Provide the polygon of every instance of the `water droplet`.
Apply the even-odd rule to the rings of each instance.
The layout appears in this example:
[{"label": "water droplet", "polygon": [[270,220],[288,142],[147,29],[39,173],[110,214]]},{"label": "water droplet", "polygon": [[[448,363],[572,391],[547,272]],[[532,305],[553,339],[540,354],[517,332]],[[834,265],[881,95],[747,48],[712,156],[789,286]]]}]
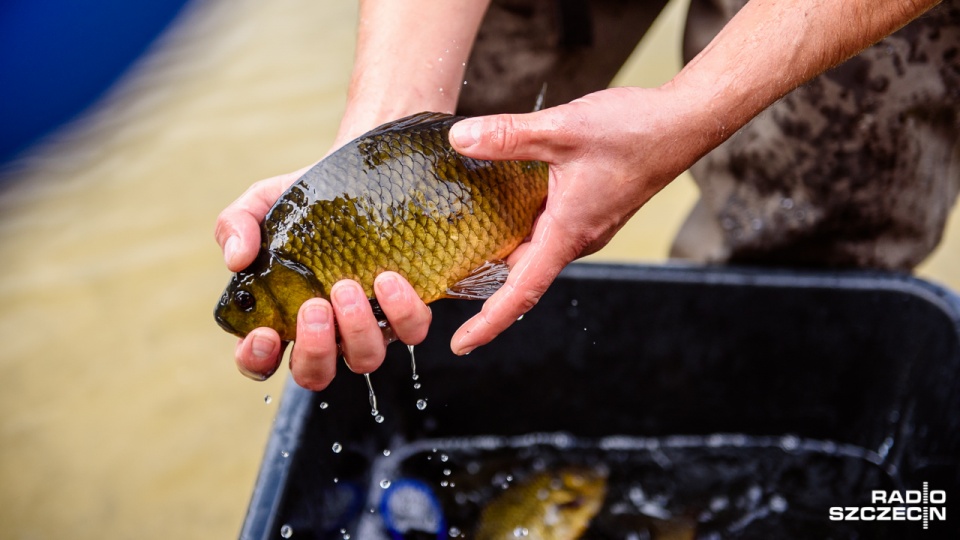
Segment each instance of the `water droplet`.
[{"label": "water droplet", "polygon": [[285,451],[281,451],[281,456],[284,458],[288,458],[289,456],[289,452]]},{"label": "water droplet", "polygon": [[575,307],[578,306],[578,300],[576,299],[572,299],[571,302],[571,306]]},{"label": "water droplet", "polygon": [[330,406],[329,405],[328,403],[324,401],[319,404],[319,408],[322,409],[326,409]]},{"label": "water droplet", "polygon": [[411,378],[415,381],[419,379],[419,375],[415,373],[414,373]]},{"label": "water droplet", "polygon": [[447,487],[449,483],[448,481],[444,480],[440,482],[441,487]]},{"label": "water droplet", "polygon": [[729,499],[725,497],[721,496],[714,496],[709,503],[709,507],[711,511],[715,512],[719,512],[725,509],[729,506]]},{"label": "water droplet", "polygon": [[517,319],[517,321],[519,321],[523,319],[524,315],[522,313]]},{"label": "water droplet", "polygon": [[443,469],[442,474],[445,476],[450,476],[452,472],[450,469]]},{"label": "water droplet", "polygon": [[584,327],[583,330],[586,331],[587,331],[587,327]]},{"label": "water droplet", "polygon": [[379,414],[374,418],[376,423],[383,423],[384,421],[384,416]]},{"label": "water droplet", "polygon": [[443,89],[441,86],[439,89],[440,94],[441,93],[443,93]]},{"label": "water droplet", "polygon": [[391,451],[388,449],[384,449],[383,451],[383,455],[386,457],[390,456],[391,455]]},{"label": "water droplet", "polygon": [[293,528],[289,525],[285,524],[280,527],[280,533],[281,537],[287,539],[293,537]]},{"label": "water droplet", "polygon": [[369,402],[371,409],[371,416],[377,416],[378,412],[377,401],[374,390],[372,386],[372,382],[369,373],[363,374],[368,388],[368,394]]},{"label": "water droplet", "polygon": [[386,479],[382,479],[379,483],[379,484],[382,489],[386,489],[390,487],[391,483],[390,480]]},{"label": "water droplet", "polygon": [[421,388],[421,383],[417,382],[415,384],[414,382],[413,388],[416,390]]},{"label": "water droplet", "polygon": [[790,435],[786,435],[781,438],[780,442],[780,446],[783,450],[788,451],[792,451],[797,449],[799,445],[799,440],[796,436]]},{"label": "water droplet", "polygon": [[264,396],[264,400],[265,404],[270,404],[272,401],[272,396],[268,394]]},{"label": "water droplet", "polygon": [[342,446],[339,442],[334,442],[332,446],[332,451],[335,453],[340,453],[342,450]]},{"label": "water droplet", "polygon": [[458,537],[461,535],[461,531],[456,527],[450,527],[449,532],[449,536],[452,537]]},{"label": "water droplet", "polygon": [[780,203],[782,208],[789,210],[790,209],[794,207],[794,201],[790,198],[783,198]]},{"label": "water droplet", "polygon": [[529,530],[526,528],[522,527],[518,527],[514,529],[513,533],[514,537],[527,537],[529,534]]},{"label": "water droplet", "polygon": [[416,406],[419,410],[423,410],[426,408],[427,404],[426,400],[422,399],[420,399],[416,402]]},{"label": "water droplet", "polygon": [[441,454],[440,457],[441,462],[446,462],[449,460],[449,456],[445,454]]},{"label": "water droplet", "polygon": [[467,85],[467,81],[465,79],[463,82],[463,85]]},{"label": "water droplet", "polygon": [[412,380],[417,380],[418,376],[416,372],[416,365],[414,349],[414,345],[409,345],[407,346],[410,356],[412,375]]},{"label": "water droplet", "polygon": [[782,513],[786,511],[788,504],[784,497],[778,494],[776,494],[771,497],[769,502],[769,506],[771,510],[777,513]]},{"label": "water droplet", "polygon": [[338,483],[339,481],[340,480],[336,477],[334,477],[333,480],[334,483]]}]

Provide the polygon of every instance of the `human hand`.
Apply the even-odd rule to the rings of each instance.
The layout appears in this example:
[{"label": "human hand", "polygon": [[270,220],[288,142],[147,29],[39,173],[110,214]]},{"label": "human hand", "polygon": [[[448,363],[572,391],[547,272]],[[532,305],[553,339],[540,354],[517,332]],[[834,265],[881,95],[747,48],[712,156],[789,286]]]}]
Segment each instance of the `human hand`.
[{"label": "human hand", "polygon": [[473,158],[500,160],[539,160],[550,164],[548,198],[531,236],[508,257],[511,270],[505,284],[484,303],[481,312],[462,325],[452,338],[451,347],[456,354],[465,354],[493,339],[536,304],[563,267],[577,258],[601,249],[642,205],[720,140],[706,134],[700,112],[685,109],[677,91],[668,85],[657,89],[617,88],[594,93],[564,105],[529,114],[488,116],[461,121],[450,130],[450,141],[456,150]]},{"label": "human hand", "polygon": [[[290,368],[294,379],[299,385],[312,390],[321,390],[331,382],[336,372],[336,361],[341,352],[349,368],[357,373],[368,373],[377,369],[384,359],[386,342],[361,285],[351,280],[342,280],[331,287],[331,300],[316,298],[306,301],[299,310],[297,320],[297,336],[290,357]],[[241,271],[254,261],[260,248],[260,223],[283,192],[311,167],[307,167],[298,171],[257,182],[218,215],[215,236],[223,251],[226,265],[233,272]],[[396,338],[405,343],[415,345],[425,338],[431,319],[431,311],[420,299],[408,282],[396,273],[386,272],[377,277],[374,284],[375,294]],[[283,344],[277,332],[270,328],[256,328],[239,341],[235,350],[237,367],[246,376],[263,381],[278,369],[283,351]]]}]

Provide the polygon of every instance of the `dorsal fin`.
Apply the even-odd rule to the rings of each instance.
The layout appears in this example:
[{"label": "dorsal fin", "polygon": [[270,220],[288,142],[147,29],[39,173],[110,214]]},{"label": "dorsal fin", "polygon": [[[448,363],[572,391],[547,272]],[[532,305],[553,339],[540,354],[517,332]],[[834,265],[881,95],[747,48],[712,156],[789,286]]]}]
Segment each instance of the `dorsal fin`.
[{"label": "dorsal fin", "polygon": [[463,117],[455,117],[450,114],[425,111],[394,120],[381,125],[368,132],[363,136],[372,136],[381,135],[399,130],[406,129],[420,125],[451,119],[460,119]]},{"label": "dorsal fin", "polygon": [[538,112],[543,109],[545,96],[547,89],[547,82],[544,82],[538,95],[536,99],[535,105],[533,111],[534,112]]}]

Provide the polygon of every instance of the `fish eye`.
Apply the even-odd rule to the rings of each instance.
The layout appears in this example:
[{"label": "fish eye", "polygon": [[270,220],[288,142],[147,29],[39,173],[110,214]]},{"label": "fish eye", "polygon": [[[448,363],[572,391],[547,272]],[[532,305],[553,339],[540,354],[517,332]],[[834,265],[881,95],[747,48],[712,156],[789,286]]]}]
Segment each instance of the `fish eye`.
[{"label": "fish eye", "polygon": [[247,312],[253,311],[256,305],[256,300],[252,294],[244,290],[240,290],[235,293],[234,298],[235,303],[242,311]]}]

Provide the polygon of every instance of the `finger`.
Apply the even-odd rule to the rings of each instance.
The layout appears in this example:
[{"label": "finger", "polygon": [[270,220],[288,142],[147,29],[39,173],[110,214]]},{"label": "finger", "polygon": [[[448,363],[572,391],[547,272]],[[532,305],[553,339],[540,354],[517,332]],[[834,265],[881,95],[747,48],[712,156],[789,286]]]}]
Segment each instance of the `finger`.
[{"label": "finger", "polygon": [[359,373],[370,373],[379,367],[385,357],[385,346],[383,336],[371,309],[369,301],[360,285],[353,280],[342,280],[334,285],[331,290],[332,303],[338,326],[343,354],[348,367],[353,371]]},{"label": "finger", "polygon": [[468,354],[477,347],[488,343],[512,324],[521,316],[533,308],[559,273],[576,255],[562,239],[563,232],[556,222],[542,218],[542,223],[533,240],[520,255],[511,271],[505,284],[485,302],[480,312],[462,325],[455,333],[451,340],[451,350],[458,355]]},{"label": "finger", "polygon": [[275,372],[281,362],[282,346],[280,338],[275,330],[268,328],[257,328],[250,332],[246,337],[239,341],[235,351],[236,364],[241,373],[254,380],[265,380]]},{"label": "finger", "polygon": [[276,201],[289,186],[308,169],[304,168],[296,172],[256,182],[237,199],[221,212],[216,220],[215,237],[223,252],[225,262],[229,270],[236,272],[246,268],[255,258],[259,249],[260,239],[260,223]]},{"label": "finger", "polygon": [[398,339],[408,345],[417,345],[426,337],[432,317],[432,313],[429,307],[424,304],[410,284],[398,274],[391,272],[384,272],[375,279],[374,287],[378,302]]},{"label": "finger", "polygon": [[449,139],[455,150],[465,155],[478,159],[503,160],[536,160],[554,163],[558,151],[563,148],[561,113],[555,108],[527,114],[504,114],[471,118],[463,120],[453,125],[450,130]]},{"label": "finger", "polygon": [[324,299],[317,298],[306,301],[301,307],[297,319],[297,338],[290,356],[290,367],[293,378],[301,387],[318,392],[328,386],[335,376],[338,353],[332,305]]}]

